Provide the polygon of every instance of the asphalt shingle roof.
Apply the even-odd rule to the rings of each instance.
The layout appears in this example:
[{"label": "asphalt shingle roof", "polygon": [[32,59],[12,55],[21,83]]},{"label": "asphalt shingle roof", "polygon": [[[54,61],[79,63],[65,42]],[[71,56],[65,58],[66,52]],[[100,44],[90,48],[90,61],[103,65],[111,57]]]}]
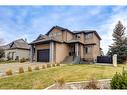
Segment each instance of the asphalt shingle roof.
[{"label": "asphalt shingle roof", "polygon": [[25,49],[30,49],[30,47],[27,42],[22,39],[17,39],[19,40],[16,40],[6,45],[0,47],[3,49],[12,49],[16,48]]},{"label": "asphalt shingle roof", "polygon": [[51,37],[44,35],[40,35],[37,39],[30,43],[31,44],[33,44],[43,42],[53,41],[58,42],[62,42],[58,40],[53,37]]}]

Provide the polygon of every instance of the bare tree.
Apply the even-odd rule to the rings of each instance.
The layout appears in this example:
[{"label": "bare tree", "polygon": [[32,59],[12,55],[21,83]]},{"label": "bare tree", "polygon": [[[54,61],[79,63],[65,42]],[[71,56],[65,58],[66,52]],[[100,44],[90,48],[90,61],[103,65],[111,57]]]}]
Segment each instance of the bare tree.
[{"label": "bare tree", "polygon": [[1,37],[0,40],[0,47],[4,42],[4,41]]},{"label": "bare tree", "polygon": [[0,39],[0,55],[0,59],[4,57],[5,54],[3,48],[1,46],[4,42],[3,39]]}]

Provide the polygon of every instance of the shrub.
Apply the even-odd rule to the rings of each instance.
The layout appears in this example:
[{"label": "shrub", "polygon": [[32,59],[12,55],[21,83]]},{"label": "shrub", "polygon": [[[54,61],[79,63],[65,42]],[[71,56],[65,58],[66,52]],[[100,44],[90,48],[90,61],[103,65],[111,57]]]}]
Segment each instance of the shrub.
[{"label": "shrub", "polygon": [[50,68],[51,66],[51,64],[47,64],[47,68]]},{"label": "shrub", "polygon": [[36,80],[33,84],[33,87],[31,88],[36,89],[42,89],[43,87],[42,83],[39,79],[37,82]]},{"label": "shrub", "polygon": [[28,61],[24,58],[22,58],[21,60],[20,58],[20,63],[22,63]]},{"label": "shrub", "polygon": [[55,81],[58,87],[61,88],[65,85],[65,81],[63,77],[57,77],[59,78],[55,79]]},{"label": "shrub", "polygon": [[19,67],[19,73],[24,73],[24,68],[23,67]]},{"label": "shrub", "polygon": [[112,79],[110,85],[112,89],[127,89],[127,73],[123,68],[122,74],[118,73],[115,74]]},{"label": "shrub", "polygon": [[98,85],[97,87],[98,81],[94,79],[92,79],[84,89],[98,89]]},{"label": "shrub", "polygon": [[29,65],[28,70],[30,72],[32,72],[32,69]]},{"label": "shrub", "polygon": [[52,66],[53,67],[57,66],[53,63]]},{"label": "shrub", "polygon": [[45,65],[42,65],[42,69],[45,69],[46,68]]},{"label": "shrub", "polygon": [[24,59],[27,61],[30,61],[30,59],[28,58]]},{"label": "shrub", "polygon": [[60,66],[60,63],[56,63],[56,66]]},{"label": "shrub", "polygon": [[39,70],[39,66],[37,66],[36,65],[35,70]]},{"label": "shrub", "polygon": [[10,69],[6,71],[6,75],[12,75],[13,74],[11,69]]}]

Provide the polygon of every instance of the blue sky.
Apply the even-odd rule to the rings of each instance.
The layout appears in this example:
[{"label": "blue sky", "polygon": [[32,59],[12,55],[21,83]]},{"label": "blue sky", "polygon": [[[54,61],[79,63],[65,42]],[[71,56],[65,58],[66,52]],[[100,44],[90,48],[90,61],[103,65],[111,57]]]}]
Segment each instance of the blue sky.
[{"label": "blue sky", "polygon": [[124,25],[127,26],[127,7],[125,6],[0,6],[0,38],[3,38],[5,42],[5,44],[11,41],[15,40],[19,38],[27,38],[28,42],[30,42],[34,40],[40,34],[45,34],[53,26],[58,25],[67,28],[71,30],[96,30],[101,37],[102,38],[101,45],[102,48],[105,53],[106,53],[108,49],[108,44],[109,46],[112,42],[112,31],[115,25],[118,21],[119,20],[121,20]]}]

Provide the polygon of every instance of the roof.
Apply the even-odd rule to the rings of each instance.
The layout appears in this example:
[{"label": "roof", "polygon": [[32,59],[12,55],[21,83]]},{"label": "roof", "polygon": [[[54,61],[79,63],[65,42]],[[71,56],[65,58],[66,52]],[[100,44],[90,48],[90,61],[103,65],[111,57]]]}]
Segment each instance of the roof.
[{"label": "roof", "polygon": [[[48,36],[51,31],[55,28],[61,30],[62,32],[67,31],[73,34],[84,33],[84,34],[95,33],[96,36],[101,40],[100,36],[98,34],[95,30],[90,30],[76,31],[70,31],[69,29],[58,26],[54,26],[45,34],[47,35],[43,35],[41,34],[37,37],[38,38],[29,44],[34,44],[47,42],[51,41],[60,42],[62,42],[54,38],[52,38]],[[73,43],[77,41],[77,40],[74,41],[70,40],[72,41],[67,43]],[[81,43],[81,42],[80,41],[80,43]]]},{"label": "roof", "polygon": [[63,31],[67,31],[74,34],[83,33],[87,34],[91,33],[95,33],[95,34],[101,41],[101,38],[97,32],[95,31],[97,30],[88,30],[76,31],[72,31],[66,28],[64,28],[60,26],[54,26],[45,34],[47,35],[55,28],[60,30]]},{"label": "roof", "polygon": [[47,36],[47,37],[44,35],[40,35],[40,37],[39,37],[35,40],[32,42],[28,44],[32,45],[31,44],[44,43],[52,41],[61,43],[62,42],[54,38],[52,38]]},{"label": "roof", "polygon": [[16,48],[21,49],[30,49],[30,48],[27,42],[22,39],[17,39],[19,40],[16,40],[6,45],[0,47],[3,49],[18,49]]},{"label": "roof", "polygon": [[71,33],[73,33],[73,32],[66,28],[65,28],[58,26],[54,26],[45,34],[47,35],[55,28],[60,30],[63,31],[67,31]]},{"label": "roof", "polygon": [[79,40],[73,39],[67,42],[68,43],[72,43],[81,42]]},{"label": "roof", "polygon": [[78,43],[85,44],[83,43],[78,40],[73,39],[67,42],[64,42],[69,44],[74,43]]},{"label": "roof", "polygon": [[8,49],[9,48],[9,44],[7,45],[0,46],[1,49]]},{"label": "roof", "polygon": [[74,40],[71,40],[65,43],[71,44],[69,43],[80,43],[84,45],[96,45],[96,43],[92,43],[86,44],[83,43],[78,40],[72,39]]},{"label": "roof", "polygon": [[44,39],[48,39],[50,38],[46,35],[44,35],[40,34],[35,41]]},{"label": "roof", "polygon": [[86,45],[96,45],[96,43],[90,43],[88,44],[83,44]]}]

